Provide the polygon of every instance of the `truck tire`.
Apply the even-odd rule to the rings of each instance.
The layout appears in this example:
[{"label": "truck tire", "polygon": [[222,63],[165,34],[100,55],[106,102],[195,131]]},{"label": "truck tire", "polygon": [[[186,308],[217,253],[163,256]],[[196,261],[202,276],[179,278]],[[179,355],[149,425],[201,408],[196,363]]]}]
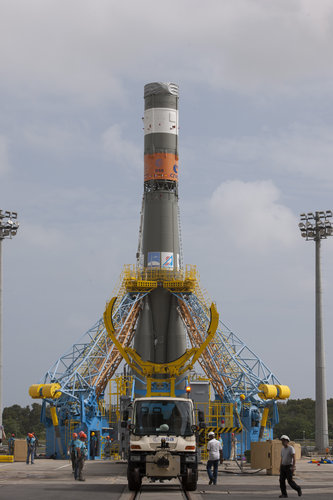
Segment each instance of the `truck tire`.
[{"label": "truck tire", "polygon": [[140,490],[142,482],[142,478],[141,477],[139,468],[128,468],[127,475],[128,483],[128,487],[130,491],[136,491]]},{"label": "truck tire", "polygon": [[185,475],[182,476],[182,485],[185,491],[195,491],[197,488],[197,470],[195,470],[191,468],[187,468],[186,471]]}]

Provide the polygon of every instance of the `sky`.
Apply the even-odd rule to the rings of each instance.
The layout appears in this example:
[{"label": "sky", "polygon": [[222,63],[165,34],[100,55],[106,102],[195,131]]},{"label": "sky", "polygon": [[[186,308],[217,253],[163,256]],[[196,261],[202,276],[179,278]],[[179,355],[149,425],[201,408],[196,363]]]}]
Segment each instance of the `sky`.
[{"label": "sky", "polygon": [[[79,337],[101,317],[124,265],[135,263],[143,185],[143,86],[152,81],[176,82],[180,86],[179,187],[184,263],[197,265],[202,285],[216,303],[222,320],[260,357],[282,383],[290,386],[292,398],[314,397],[314,296],[314,243],[302,240],[298,226],[299,213],[333,209],[333,64],[333,5],[331,0],[189,0],[158,2],[149,0],[118,2],[111,0],[0,0],[0,209],[18,211],[20,226],[17,237],[3,242],[3,405],[32,404],[27,391]],[[331,352],[333,348],[333,237],[322,242],[323,315],[327,368],[327,397],[333,397]]]}]

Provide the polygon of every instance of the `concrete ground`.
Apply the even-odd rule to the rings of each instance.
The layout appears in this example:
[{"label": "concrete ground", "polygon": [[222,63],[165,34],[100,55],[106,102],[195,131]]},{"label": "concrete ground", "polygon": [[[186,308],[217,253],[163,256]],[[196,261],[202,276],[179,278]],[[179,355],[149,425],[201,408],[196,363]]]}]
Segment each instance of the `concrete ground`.
[{"label": "concrete ground", "polygon": [[[219,474],[217,486],[208,486],[208,482],[202,470],[199,477],[199,486],[197,492],[204,498],[212,500],[230,497],[235,500],[242,499],[269,499],[278,498],[281,493],[279,486],[279,476],[268,476],[265,470],[257,473],[250,469],[245,469],[247,474],[237,473],[237,469],[235,465],[229,461],[228,468],[222,467]],[[323,465],[309,464],[309,459],[303,459],[297,462],[297,467],[296,474],[294,478],[296,482],[302,489],[304,498],[308,499],[333,500],[333,465]],[[297,492],[291,489],[287,483],[287,493],[290,498],[298,498]],[[230,473],[226,472],[230,469]]]},{"label": "concrete ground", "polygon": [[[105,461],[90,461],[85,464],[85,482],[74,481],[69,461],[37,459],[34,465],[28,465],[24,463],[0,464],[0,500],[77,500],[97,500],[101,499],[116,500],[128,500],[131,496],[127,490],[126,469],[126,463],[117,463]],[[264,470],[258,473],[246,468],[248,474],[241,474],[234,462],[228,462],[220,468],[217,486],[209,486],[204,464],[200,465],[198,488],[196,492],[191,493],[193,500],[230,498],[234,500],[245,499],[271,499],[276,498],[280,495],[278,476],[267,476]],[[324,500],[333,499],[333,465],[319,465],[309,464],[307,460],[303,459],[297,463],[296,482],[302,487],[304,499]],[[159,484],[151,484],[147,481],[141,496],[141,500],[147,498],[159,500],[163,497],[172,498],[175,487],[167,483]],[[297,493],[288,487],[289,498],[298,498]]]}]

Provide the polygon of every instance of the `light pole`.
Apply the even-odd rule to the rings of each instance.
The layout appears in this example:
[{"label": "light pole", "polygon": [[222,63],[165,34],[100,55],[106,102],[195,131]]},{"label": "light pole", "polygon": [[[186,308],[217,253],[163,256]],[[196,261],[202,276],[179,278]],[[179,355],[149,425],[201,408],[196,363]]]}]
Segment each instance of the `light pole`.
[{"label": "light pole", "polygon": [[2,241],[6,238],[12,239],[11,238],[16,235],[19,225],[16,212],[12,212],[0,210],[0,437],[2,440],[2,433],[3,429],[2,424],[2,386],[3,386],[2,382],[3,378],[2,373],[3,372],[2,365]]},{"label": "light pole", "polygon": [[322,297],[320,256],[321,240],[333,235],[333,230],[331,220],[333,215],[331,210],[312,213],[301,214],[299,226],[302,236],[307,240],[311,240],[315,241],[315,322],[316,326],[315,347],[315,444],[319,452],[323,452],[329,446],[326,386],[325,359],[322,319]]}]

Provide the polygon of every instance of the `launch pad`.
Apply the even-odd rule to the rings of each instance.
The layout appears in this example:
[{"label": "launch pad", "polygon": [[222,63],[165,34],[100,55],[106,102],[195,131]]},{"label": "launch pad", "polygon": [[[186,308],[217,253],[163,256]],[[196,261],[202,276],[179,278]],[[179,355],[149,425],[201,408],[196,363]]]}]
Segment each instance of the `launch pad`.
[{"label": "launch pad", "polygon": [[[234,442],[236,456],[242,457],[252,442],[272,438],[274,425],[278,422],[277,400],[289,398],[290,390],[278,380],[261,359],[233,332],[219,320],[215,305],[201,286],[196,266],[184,265],[182,250],[178,201],[178,179],[181,172],[178,149],[178,85],[158,82],[145,85],[144,140],[144,172],[143,195],[136,264],[124,267],[118,284],[107,306],[103,317],[49,369],[41,382],[30,387],[30,396],[43,401],[41,419],[47,429],[47,456],[65,458],[72,431],[82,430],[88,435],[88,449],[92,431],[98,438],[98,457],[103,457],[106,437],[111,436],[115,453],[122,457],[127,457],[130,425],[121,426],[121,420],[135,398],[158,396],[192,398],[197,416],[204,415],[201,427],[197,429],[197,444],[204,456],[209,430],[213,430],[223,441],[226,458],[230,455]],[[114,396],[107,400],[107,386],[116,383],[116,388],[108,391]]]}]

